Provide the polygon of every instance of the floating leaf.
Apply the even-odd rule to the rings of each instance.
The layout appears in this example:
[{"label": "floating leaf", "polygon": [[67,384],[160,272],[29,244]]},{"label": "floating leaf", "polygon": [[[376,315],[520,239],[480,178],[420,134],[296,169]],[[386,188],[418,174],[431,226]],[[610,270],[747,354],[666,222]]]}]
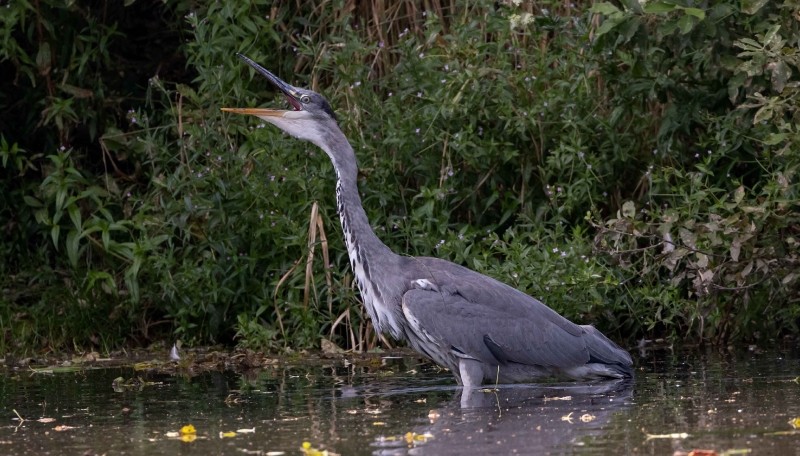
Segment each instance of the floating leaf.
[{"label": "floating leaf", "polygon": [[236,431],[237,433],[246,434],[251,433],[255,433],[255,428],[252,428],[248,429],[239,429]]},{"label": "floating leaf", "polygon": [[234,437],[237,435],[236,432],[230,431],[228,432],[220,432],[219,434],[220,438],[229,438]]},{"label": "floating leaf", "polygon": [[195,434],[196,430],[194,426],[190,424],[181,428],[180,431],[181,434]]}]

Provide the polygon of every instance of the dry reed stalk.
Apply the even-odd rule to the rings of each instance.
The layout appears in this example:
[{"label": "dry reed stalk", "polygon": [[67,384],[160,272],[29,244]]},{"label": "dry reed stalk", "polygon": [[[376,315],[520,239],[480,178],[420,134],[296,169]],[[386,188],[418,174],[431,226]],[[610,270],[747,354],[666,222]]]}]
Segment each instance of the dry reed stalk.
[{"label": "dry reed stalk", "polygon": [[318,207],[318,203],[315,201],[312,205],[311,213],[309,221],[308,242],[308,255],[306,264],[303,309],[305,313],[308,308],[308,304],[310,296],[310,292],[315,246],[315,242],[317,229]]},{"label": "dry reed stalk", "polygon": [[342,312],[339,316],[333,323],[331,327],[329,338],[332,342],[335,330],[339,323],[345,318],[349,316],[349,307],[346,311]]},{"label": "dry reed stalk", "polygon": [[330,269],[330,260],[328,243],[321,214],[317,214],[317,225],[323,257],[325,275],[326,277],[328,301],[329,315],[333,314],[332,306],[333,292],[332,276]]},{"label": "dry reed stalk", "polygon": [[284,327],[282,321],[282,317],[278,307],[277,300],[277,296],[279,289],[281,286],[298,266],[302,262],[303,257],[301,255],[301,258],[295,262],[294,266],[287,271],[281,278],[275,288],[273,295],[273,299],[275,311],[277,316],[282,335],[285,341],[285,332]]}]

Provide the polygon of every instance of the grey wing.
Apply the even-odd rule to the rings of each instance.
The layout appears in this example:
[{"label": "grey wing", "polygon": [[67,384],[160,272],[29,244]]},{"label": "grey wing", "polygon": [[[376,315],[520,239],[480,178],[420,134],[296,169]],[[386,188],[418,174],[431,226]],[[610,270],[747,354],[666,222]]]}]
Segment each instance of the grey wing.
[{"label": "grey wing", "polygon": [[479,298],[477,302],[463,296],[458,290],[442,291],[417,289],[406,292],[403,298],[403,310],[412,327],[425,333],[427,338],[435,340],[444,350],[451,350],[458,356],[472,358],[494,365],[504,365],[508,362],[539,366],[562,368],[580,366],[593,361],[614,364],[618,363],[630,365],[630,356],[592,327],[573,324],[548,307],[519,291],[498,282],[499,287],[487,293],[486,288],[470,295]]}]

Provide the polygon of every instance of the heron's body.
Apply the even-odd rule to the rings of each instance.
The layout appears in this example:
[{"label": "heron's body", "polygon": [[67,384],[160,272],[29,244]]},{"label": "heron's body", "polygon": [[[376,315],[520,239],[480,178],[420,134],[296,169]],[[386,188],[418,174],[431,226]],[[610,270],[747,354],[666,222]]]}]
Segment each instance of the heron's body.
[{"label": "heron's body", "polygon": [[484,381],[519,382],[552,376],[572,379],[615,378],[633,377],[630,355],[592,327],[576,325],[532,297],[498,281],[453,263],[436,258],[403,256],[393,253],[373,232],[361,204],[357,186],[357,165],[353,149],[339,128],[327,102],[316,93],[290,86],[248,59],[244,59],[282,90],[294,107],[293,111],[258,109],[225,109],[230,111],[256,115],[297,137],[308,140],[323,149],[332,160],[337,176],[336,196],[347,250],[362,299],[377,331],[391,334],[394,338],[407,341],[410,346],[438,364],[451,370],[459,384],[469,387],[479,385]]}]

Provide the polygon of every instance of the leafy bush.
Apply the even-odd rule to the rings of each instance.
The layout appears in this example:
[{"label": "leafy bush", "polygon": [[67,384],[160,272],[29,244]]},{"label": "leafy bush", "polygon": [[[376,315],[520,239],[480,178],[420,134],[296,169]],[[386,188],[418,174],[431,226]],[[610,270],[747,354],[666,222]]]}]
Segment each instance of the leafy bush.
[{"label": "leafy bush", "polygon": [[732,338],[774,338],[796,329],[800,310],[797,300],[797,110],[797,7],[794,2],[722,1],[700,6],[679,1],[567,4],[539,1],[504,4],[465,1],[421,5],[400,0],[351,8],[343,1],[298,4],[278,1],[167,2],[158,8],[134,2],[108,12],[101,3],[15,2],[0,10],[2,67],[15,76],[13,87],[3,88],[1,210],[6,235],[0,245],[3,294],[0,311],[7,349],[100,345],[107,348],[169,336],[191,343],[234,340],[250,348],[311,347],[324,337],[351,348],[370,349],[377,341],[355,292],[335,212],[333,169],[325,154],[256,120],[224,115],[219,107],[272,105],[273,88],[233,56],[242,52],[291,82],[323,92],[338,111],[341,126],[352,142],[361,166],[360,186],[366,211],[378,235],[397,252],[448,258],[521,288],[575,321],[595,324],[619,338],[685,335],[723,343]]}]

